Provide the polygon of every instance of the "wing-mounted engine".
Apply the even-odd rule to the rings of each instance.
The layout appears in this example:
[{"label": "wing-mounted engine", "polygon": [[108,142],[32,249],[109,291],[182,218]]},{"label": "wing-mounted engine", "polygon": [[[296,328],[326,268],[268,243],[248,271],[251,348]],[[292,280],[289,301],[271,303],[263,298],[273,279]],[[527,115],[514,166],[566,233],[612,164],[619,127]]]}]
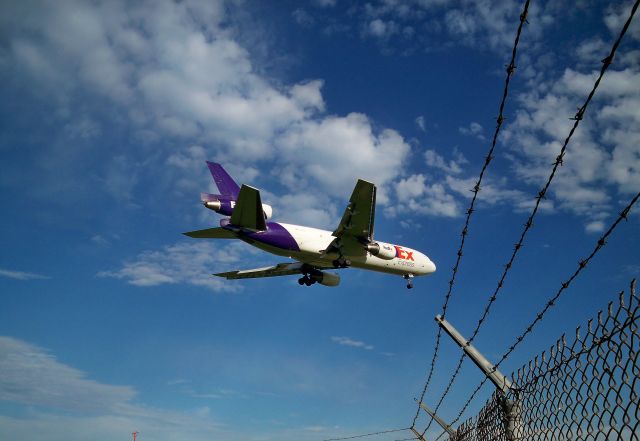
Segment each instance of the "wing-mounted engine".
[{"label": "wing-mounted engine", "polygon": [[[228,196],[203,193],[201,193],[201,200],[205,207],[223,215],[228,216],[232,216],[236,203],[236,199]],[[262,208],[266,221],[272,218],[273,210],[271,206],[267,204],[262,204]]]},{"label": "wing-mounted engine", "polygon": [[375,256],[384,260],[390,260],[396,257],[396,251],[395,247],[389,244],[382,242],[373,242],[365,245],[365,250]]},{"label": "wing-mounted engine", "polygon": [[322,271],[318,271],[312,273],[309,275],[310,279],[319,283],[326,286],[338,286],[340,282],[340,277],[338,274]]}]

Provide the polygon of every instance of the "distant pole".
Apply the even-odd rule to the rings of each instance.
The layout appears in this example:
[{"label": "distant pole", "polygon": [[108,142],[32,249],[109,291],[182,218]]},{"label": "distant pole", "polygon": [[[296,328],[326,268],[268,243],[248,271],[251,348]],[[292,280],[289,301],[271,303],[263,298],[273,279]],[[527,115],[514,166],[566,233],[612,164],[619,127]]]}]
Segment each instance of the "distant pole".
[{"label": "distant pole", "polygon": [[133,441],[136,441],[137,436],[139,432],[136,431],[132,433],[133,437]]}]

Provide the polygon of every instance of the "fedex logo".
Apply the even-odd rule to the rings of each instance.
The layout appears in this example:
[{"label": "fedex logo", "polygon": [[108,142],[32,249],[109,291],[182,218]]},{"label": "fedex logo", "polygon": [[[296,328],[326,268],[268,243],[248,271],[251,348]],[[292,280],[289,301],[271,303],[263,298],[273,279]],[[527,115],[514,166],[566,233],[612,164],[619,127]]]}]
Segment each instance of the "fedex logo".
[{"label": "fedex logo", "polygon": [[394,246],[396,250],[396,256],[397,258],[407,260],[414,261],[413,255],[413,251],[408,251],[399,246]]}]

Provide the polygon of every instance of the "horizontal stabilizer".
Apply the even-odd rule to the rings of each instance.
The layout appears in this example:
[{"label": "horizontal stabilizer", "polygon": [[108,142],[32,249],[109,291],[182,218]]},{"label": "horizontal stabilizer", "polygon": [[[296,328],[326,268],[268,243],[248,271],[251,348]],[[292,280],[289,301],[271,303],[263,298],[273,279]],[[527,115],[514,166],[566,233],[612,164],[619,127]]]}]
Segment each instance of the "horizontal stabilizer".
[{"label": "horizontal stabilizer", "polygon": [[216,276],[225,278],[229,280],[234,279],[259,278],[282,276],[289,275],[300,274],[304,263],[294,262],[292,263],[281,263],[274,266],[253,269],[245,270],[239,270],[214,274]]},{"label": "horizontal stabilizer", "polygon": [[194,238],[200,238],[223,239],[229,239],[236,238],[236,235],[232,232],[228,230],[223,228],[218,227],[216,228],[211,228],[193,231],[182,233],[185,235]]},{"label": "horizontal stabilizer", "polygon": [[255,188],[246,185],[242,185],[238,195],[237,201],[230,219],[230,223],[235,226],[255,231],[262,231],[266,230],[266,222],[259,190]]}]

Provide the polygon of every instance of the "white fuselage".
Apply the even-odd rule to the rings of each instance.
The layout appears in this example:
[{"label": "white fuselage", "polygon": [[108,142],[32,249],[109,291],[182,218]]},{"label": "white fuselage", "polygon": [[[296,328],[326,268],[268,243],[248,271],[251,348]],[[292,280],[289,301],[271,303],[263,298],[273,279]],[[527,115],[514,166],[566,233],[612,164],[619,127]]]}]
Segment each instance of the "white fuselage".
[{"label": "white fuselage", "polygon": [[[424,254],[411,248],[377,241],[381,245],[393,250],[394,256],[386,259],[378,257],[368,252],[362,252],[362,247],[358,247],[358,252],[350,253],[348,249],[343,253],[351,262],[351,266],[358,268],[393,274],[417,276],[430,274],[436,271],[436,265]],[[295,259],[301,262],[316,266],[328,268],[332,266],[332,262],[336,257],[338,253],[328,253],[324,252],[336,238],[330,231],[290,224],[278,223],[288,232],[298,245],[299,251],[287,250],[255,240],[248,243],[270,253]]]}]

